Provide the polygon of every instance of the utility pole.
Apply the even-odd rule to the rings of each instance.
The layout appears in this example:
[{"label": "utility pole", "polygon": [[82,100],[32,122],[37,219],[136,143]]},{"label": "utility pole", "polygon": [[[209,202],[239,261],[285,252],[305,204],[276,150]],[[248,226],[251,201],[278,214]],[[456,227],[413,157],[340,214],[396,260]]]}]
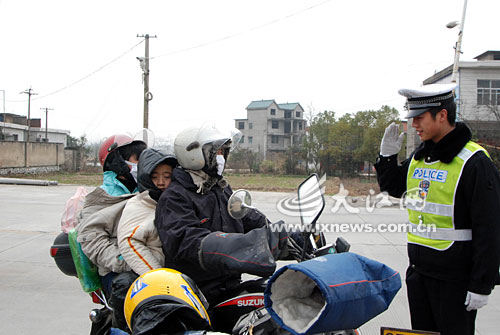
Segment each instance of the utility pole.
[{"label": "utility pole", "polygon": [[[452,73],[451,82],[456,83],[458,74],[459,60],[461,52],[461,47],[463,34],[464,24],[466,12],[467,4],[467,0],[464,0],[464,3],[462,15],[462,20],[460,21],[458,37],[455,48],[455,52],[453,68]],[[446,26],[453,29],[453,25],[450,24]]]},{"label": "utility pole", "polygon": [[5,105],[5,101],[6,99],[5,94],[6,94],[5,90],[0,90],[1,91],[3,92],[3,126],[1,134],[0,133],[1,137],[0,140],[2,140],[4,139],[5,129],[6,116]]},{"label": "utility pole", "polygon": [[24,91],[19,93],[20,94],[28,94],[28,107],[27,124],[28,128],[26,142],[29,142],[30,130],[31,126],[30,117],[30,103],[31,97],[32,95],[36,95],[38,94],[33,92],[31,86],[30,88]]},{"label": "utility pole", "polygon": [[28,145],[29,141],[31,124],[30,115],[30,103],[31,97],[32,95],[36,95],[38,94],[33,92],[31,86],[30,88],[24,91],[19,93],[20,94],[28,94],[28,109],[27,124],[28,128],[27,132],[27,136],[25,140],[25,146],[24,150],[25,158],[25,167],[29,167],[30,163],[30,158]]},{"label": "utility pole", "polygon": [[49,143],[48,142],[48,112],[49,110],[53,110],[53,109],[45,107],[46,108],[40,108],[41,110],[45,110],[46,118],[45,136],[45,142]]},{"label": "utility pole", "polygon": [[141,68],[143,71],[144,95],[144,113],[143,128],[148,128],[149,118],[149,108],[148,103],[153,99],[153,95],[149,90],[149,38],[156,38],[156,35],[151,37],[148,33],[144,35],[138,35],[136,37],[145,38],[145,57],[135,57],[139,60]]}]

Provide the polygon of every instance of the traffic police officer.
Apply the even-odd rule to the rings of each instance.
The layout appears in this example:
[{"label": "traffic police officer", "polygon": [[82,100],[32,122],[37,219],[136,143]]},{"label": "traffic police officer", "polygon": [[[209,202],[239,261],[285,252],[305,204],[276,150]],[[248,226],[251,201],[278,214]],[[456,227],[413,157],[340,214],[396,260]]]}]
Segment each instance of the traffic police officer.
[{"label": "traffic police officer", "polygon": [[500,177],[486,150],[478,144],[471,141],[471,131],[464,123],[456,122],[456,108],[454,97],[455,84],[433,84],[413,89],[401,89],[399,93],[407,98],[408,118],[412,119],[412,125],[422,141],[421,145],[411,154],[410,158],[398,164],[397,156],[403,141],[403,133],[399,134],[399,126],[393,123],[386,128],[381,144],[380,154],[375,165],[380,189],[395,197],[405,196],[409,222],[408,243],[409,265],[406,276],[406,281],[412,328],[416,330],[437,331],[443,334],[474,334],[476,311],[487,304],[489,295],[498,280],[500,259]]}]

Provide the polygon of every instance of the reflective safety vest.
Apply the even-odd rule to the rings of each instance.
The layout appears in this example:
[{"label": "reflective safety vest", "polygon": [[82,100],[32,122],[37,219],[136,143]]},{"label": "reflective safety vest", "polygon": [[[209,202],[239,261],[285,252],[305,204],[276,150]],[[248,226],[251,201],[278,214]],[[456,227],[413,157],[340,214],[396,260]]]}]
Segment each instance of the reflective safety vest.
[{"label": "reflective safety vest", "polygon": [[472,229],[455,229],[454,217],[455,194],[466,162],[478,151],[484,151],[489,158],[487,151],[476,143],[469,141],[453,160],[447,164],[440,161],[427,163],[424,159],[420,160],[412,159],[409,167],[407,179],[406,203],[408,214],[410,229],[407,235],[408,243],[417,244],[439,250],[446,250],[456,241],[470,241],[472,237]]}]

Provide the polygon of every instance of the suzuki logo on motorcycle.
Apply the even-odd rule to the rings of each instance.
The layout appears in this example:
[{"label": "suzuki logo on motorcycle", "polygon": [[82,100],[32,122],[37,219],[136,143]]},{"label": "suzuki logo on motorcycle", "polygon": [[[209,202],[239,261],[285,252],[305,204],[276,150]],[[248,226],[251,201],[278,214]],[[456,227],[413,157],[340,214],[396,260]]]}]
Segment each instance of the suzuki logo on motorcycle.
[{"label": "suzuki logo on motorcycle", "polygon": [[132,290],[131,294],[131,298],[133,298],[135,295],[148,286],[148,285],[143,282],[143,278],[139,278],[135,283]]},{"label": "suzuki logo on motorcycle", "polygon": [[249,306],[260,307],[264,306],[264,300],[263,298],[260,298],[256,299],[241,299],[237,301],[237,306],[240,307]]},{"label": "suzuki logo on motorcycle", "polygon": [[264,306],[264,299],[262,294],[258,295],[253,294],[251,295],[240,296],[223,302],[216,306],[217,307],[233,306],[242,307],[254,307],[259,308]]}]

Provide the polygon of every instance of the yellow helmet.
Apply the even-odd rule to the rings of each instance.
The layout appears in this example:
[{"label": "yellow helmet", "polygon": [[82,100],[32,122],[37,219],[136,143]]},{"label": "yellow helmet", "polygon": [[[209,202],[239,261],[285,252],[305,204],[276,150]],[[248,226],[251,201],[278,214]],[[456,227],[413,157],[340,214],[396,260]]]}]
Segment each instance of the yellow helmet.
[{"label": "yellow helmet", "polygon": [[[133,283],[129,289],[125,298],[124,307],[124,313],[128,327],[133,330],[134,323],[139,314],[147,307],[155,306],[156,311],[159,304],[165,305],[169,310],[182,308],[183,313],[188,313],[190,318],[195,319],[198,327],[202,324],[208,327],[212,326],[206,309],[208,304],[205,298],[192,279],[178,271],[166,268],[162,268],[149,271],[138,277]],[[163,312],[161,315],[170,315]]]}]

